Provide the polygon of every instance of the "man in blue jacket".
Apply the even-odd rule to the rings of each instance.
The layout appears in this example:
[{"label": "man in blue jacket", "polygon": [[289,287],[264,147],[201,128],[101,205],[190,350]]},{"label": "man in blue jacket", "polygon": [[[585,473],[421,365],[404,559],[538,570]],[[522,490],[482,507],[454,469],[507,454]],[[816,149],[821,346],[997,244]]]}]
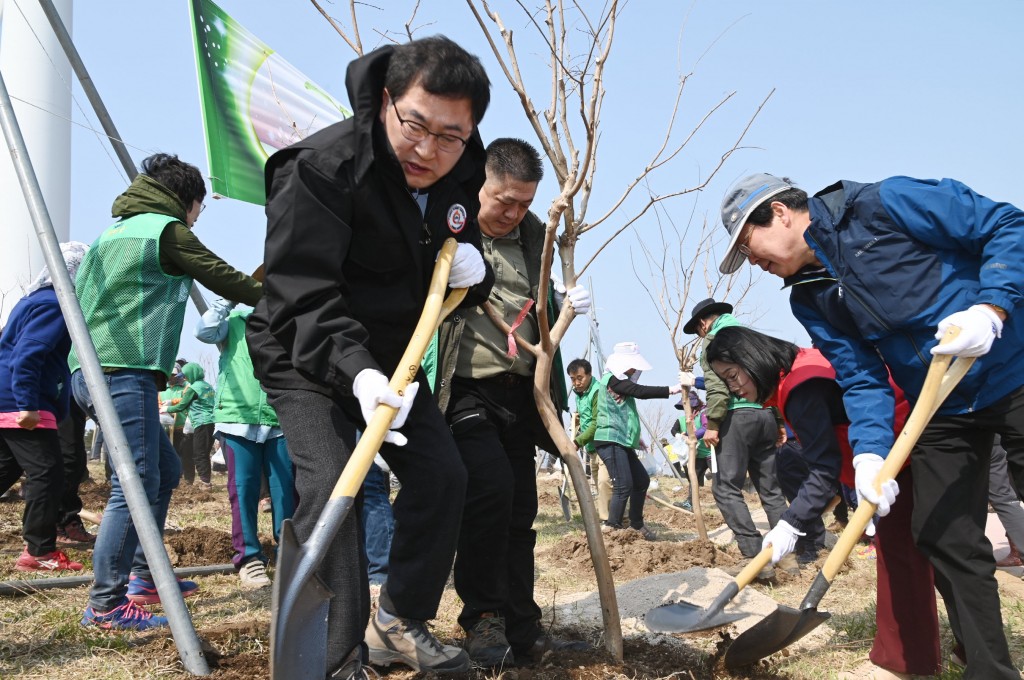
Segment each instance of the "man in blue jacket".
[{"label": "man in blue jacket", "polygon": [[[1024,373],[1019,357],[1024,349],[1024,321],[1013,311],[1021,304],[1024,255],[1024,212],[1010,204],[993,202],[958,181],[895,177],[868,185],[843,180],[810,197],[786,179],[762,173],[744,178],[727,193],[722,205],[722,220],[731,238],[720,269],[725,275],[737,271],[744,259],[783,279],[791,289],[791,308],[814,342],[835,368],[849,416],[858,496],[877,504],[880,516],[886,515],[899,490],[895,480],[883,480],[881,495],[871,485],[893,443],[892,419],[894,395],[888,383],[886,365],[911,402],[919,396],[932,352],[978,357],[970,372],[938,411],[919,440],[912,457],[915,539],[935,568],[937,586],[946,603],[953,633],[967,660],[964,678],[1020,678],[1009,654],[1002,628],[992,549],[984,534],[989,462],[994,434],[1003,435],[1018,490],[1024,483]],[[962,328],[958,338],[939,349],[936,342],[951,324]]]}]

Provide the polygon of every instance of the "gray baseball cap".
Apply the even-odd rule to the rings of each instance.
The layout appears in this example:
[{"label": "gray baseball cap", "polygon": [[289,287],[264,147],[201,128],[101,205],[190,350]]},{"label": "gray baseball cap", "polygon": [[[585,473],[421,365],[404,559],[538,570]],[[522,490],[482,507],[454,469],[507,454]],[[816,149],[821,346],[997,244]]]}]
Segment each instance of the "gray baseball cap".
[{"label": "gray baseball cap", "polygon": [[744,225],[753,211],[766,200],[784,191],[795,187],[788,181],[766,173],[758,173],[743,178],[728,191],[721,204],[721,216],[723,224],[730,235],[730,239],[728,249],[719,266],[720,272],[724,274],[732,274],[739,268],[745,258],[736,248]]}]

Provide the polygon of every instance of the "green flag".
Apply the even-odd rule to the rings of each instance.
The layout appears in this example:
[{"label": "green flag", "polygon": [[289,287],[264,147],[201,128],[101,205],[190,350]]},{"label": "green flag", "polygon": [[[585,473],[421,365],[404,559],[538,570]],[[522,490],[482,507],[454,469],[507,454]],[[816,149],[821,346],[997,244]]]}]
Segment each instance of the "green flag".
[{"label": "green flag", "polygon": [[264,164],[270,154],[350,115],[350,111],[226,14],[219,6],[209,0],[191,0],[192,26],[212,188],[215,194],[261,205],[265,204]]}]

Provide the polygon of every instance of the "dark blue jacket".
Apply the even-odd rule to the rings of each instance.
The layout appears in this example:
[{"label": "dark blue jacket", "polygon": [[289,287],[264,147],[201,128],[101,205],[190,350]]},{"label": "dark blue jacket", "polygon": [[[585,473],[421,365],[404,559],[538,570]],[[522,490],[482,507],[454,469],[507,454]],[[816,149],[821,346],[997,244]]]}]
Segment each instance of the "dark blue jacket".
[{"label": "dark blue jacket", "polygon": [[1008,203],[996,203],[954,180],[923,180],[897,176],[871,185],[842,181],[809,198],[811,224],[803,235],[825,269],[804,271],[788,279],[793,313],[806,328],[814,343],[835,367],[851,422],[849,434],[854,454],[870,452],[886,456],[894,441],[891,418],[895,401],[888,383],[886,365],[911,402],[918,397],[931,357],[937,323],[947,316],[979,303],[993,303],[1009,312],[1001,335],[987,355],[981,357],[938,412],[944,414],[966,413],[992,405],[1024,384],[1024,314],[1014,312],[1021,306],[1024,273],[1024,212]]},{"label": "dark blue jacket", "polygon": [[0,339],[0,412],[32,411],[36,410],[52,412],[59,423],[67,415],[69,406],[69,381],[68,356],[71,346],[71,339],[53,287],[44,287],[22,298],[13,309]]}]

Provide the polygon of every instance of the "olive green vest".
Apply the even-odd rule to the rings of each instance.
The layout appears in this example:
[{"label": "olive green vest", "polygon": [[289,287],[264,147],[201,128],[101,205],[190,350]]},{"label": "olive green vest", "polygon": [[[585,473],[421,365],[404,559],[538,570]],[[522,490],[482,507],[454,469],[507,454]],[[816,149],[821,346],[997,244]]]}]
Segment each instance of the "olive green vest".
[{"label": "olive green vest", "polygon": [[[167,215],[149,213],[138,215],[118,222],[101,234],[85,257],[77,276],[76,293],[102,366],[158,370],[170,376],[178,349],[183,321],[192,281],[189,276],[170,276],[163,271],[159,262],[159,239],[165,225],[179,220]],[[81,366],[73,347],[68,362],[73,372]]]},{"label": "olive green vest", "polygon": [[[592,408],[594,391],[598,389],[599,381],[592,378],[589,386],[584,394],[575,393],[577,412],[579,416],[579,432],[585,432],[593,421],[595,416]],[[587,443],[585,447],[587,451],[593,453],[595,449],[592,441]]]},{"label": "olive green vest", "polygon": [[254,375],[253,365],[245,338],[246,319],[251,314],[251,310],[232,312],[228,317],[228,333],[220,359],[216,403],[214,413],[215,423],[279,426],[275,411],[267,402],[267,396]]},{"label": "olive green vest", "polygon": [[597,427],[594,439],[598,441],[614,442],[628,448],[634,449],[639,446],[640,436],[640,421],[634,397],[626,397],[620,402],[611,396],[607,387],[611,376],[611,372],[607,372],[599,379],[602,387],[599,392],[597,411]]}]

